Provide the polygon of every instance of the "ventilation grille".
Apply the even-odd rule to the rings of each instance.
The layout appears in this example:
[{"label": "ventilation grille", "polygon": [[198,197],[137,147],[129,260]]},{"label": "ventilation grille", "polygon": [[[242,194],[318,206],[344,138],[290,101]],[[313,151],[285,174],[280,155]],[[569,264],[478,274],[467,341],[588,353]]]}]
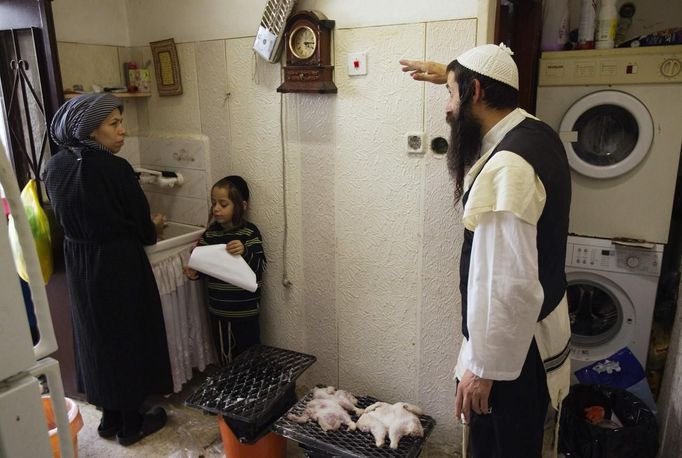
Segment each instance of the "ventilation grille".
[{"label": "ventilation grille", "polygon": [[278,61],[281,54],[281,43],[286,22],[297,0],[268,0],[265,7],[253,48],[258,54],[266,60],[273,63]]}]

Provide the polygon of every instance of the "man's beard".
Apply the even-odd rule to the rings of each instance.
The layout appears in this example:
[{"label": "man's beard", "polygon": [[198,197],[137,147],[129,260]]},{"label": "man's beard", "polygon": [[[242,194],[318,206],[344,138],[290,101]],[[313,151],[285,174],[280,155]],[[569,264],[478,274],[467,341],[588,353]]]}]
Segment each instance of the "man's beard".
[{"label": "man's beard", "polygon": [[451,135],[447,155],[447,163],[451,176],[455,182],[455,204],[459,201],[463,193],[463,183],[466,170],[478,159],[482,143],[482,127],[480,121],[474,117],[470,104],[460,106],[457,114],[447,113],[446,120],[451,127]]}]

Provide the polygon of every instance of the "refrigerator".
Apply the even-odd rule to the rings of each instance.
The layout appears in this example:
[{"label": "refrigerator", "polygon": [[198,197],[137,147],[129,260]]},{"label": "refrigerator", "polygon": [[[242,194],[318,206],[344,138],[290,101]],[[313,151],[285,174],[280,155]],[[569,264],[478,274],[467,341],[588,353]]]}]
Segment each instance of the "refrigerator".
[{"label": "refrigerator", "polygon": [[31,337],[26,310],[8,236],[8,226],[4,213],[0,211],[0,457],[36,458],[53,456],[46,419],[42,405],[41,393],[42,388],[37,377],[42,375],[46,378],[56,420],[61,456],[70,458],[74,456],[64,394],[58,362],[48,356],[56,350],[57,346],[42,276],[28,220],[24,211],[15,175],[3,145],[0,141],[0,184],[10,207],[27,268],[31,294],[35,309],[40,339],[34,347]]}]

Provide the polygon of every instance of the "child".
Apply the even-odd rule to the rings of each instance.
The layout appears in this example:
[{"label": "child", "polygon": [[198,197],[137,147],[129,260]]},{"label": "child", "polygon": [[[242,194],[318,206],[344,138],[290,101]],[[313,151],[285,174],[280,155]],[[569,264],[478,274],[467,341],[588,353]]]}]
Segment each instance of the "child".
[{"label": "child", "polygon": [[[220,244],[226,244],[226,249],[229,253],[242,256],[256,274],[259,288],[253,293],[218,279],[207,276],[209,314],[214,341],[220,361],[224,365],[250,346],[260,343],[259,314],[260,288],[262,281],[262,275],[266,262],[261,236],[257,227],[245,219],[249,196],[248,184],[239,176],[227,176],[214,184],[211,191],[211,209],[208,226],[198,242],[198,246]],[[198,272],[186,266],[184,275],[193,280],[197,280],[200,276]]]}]

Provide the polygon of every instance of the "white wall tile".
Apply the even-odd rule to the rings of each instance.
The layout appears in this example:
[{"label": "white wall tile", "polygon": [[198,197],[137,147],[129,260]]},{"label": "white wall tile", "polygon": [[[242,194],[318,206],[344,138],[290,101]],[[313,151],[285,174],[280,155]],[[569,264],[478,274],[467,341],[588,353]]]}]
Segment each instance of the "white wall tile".
[{"label": "white wall tile", "polygon": [[58,49],[63,88],[72,88],[74,84],[81,84],[85,91],[92,91],[92,85],[96,84],[100,86],[122,86],[121,73],[119,68],[118,49],[114,46],[104,46],[59,42]]},{"label": "white wall tile", "polygon": [[227,66],[226,45],[224,40],[197,43],[196,49],[197,71],[202,133],[209,138],[211,157],[207,170],[210,184],[223,177],[232,173],[231,160],[231,153],[229,143],[230,133],[229,96]]},{"label": "white wall tile", "polygon": [[[197,82],[197,76],[195,54],[195,43],[185,43],[183,44],[176,44],[183,91],[182,95],[159,96],[155,77],[152,78],[152,96],[148,99],[149,121],[149,133],[159,133],[177,135],[201,133],[201,128]],[[146,62],[152,58],[150,48],[144,47],[141,61]]]},{"label": "white wall tile", "polygon": [[175,172],[181,174],[183,178],[183,184],[174,186],[173,188],[168,188],[160,187],[155,184],[146,183],[141,185],[144,191],[162,193],[171,196],[177,196],[190,197],[205,200],[209,199],[206,191],[207,185],[205,172],[191,169],[175,168],[171,169],[167,168],[160,168],[152,164],[142,162],[141,167],[153,170],[159,170]]},{"label": "white wall tile", "polygon": [[139,138],[135,136],[127,136],[123,146],[119,152],[118,155],[124,158],[133,165],[140,165],[140,159]]},{"label": "white wall tile", "polygon": [[181,168],[206,171],[206,159],[208,148],[208,139],[202,136],[197,136],[193,138],[185,137],[150,137],[142,136],[139,142],[141,162],[155,166],[174,169]]},{"label": "white wall tile", "polygon": [[188,198],[180,196],[176,196],[150,191],[145,191],[150,207],[152,213],[161,213],[167,216],[169,220],[182,223],[203,226],[206,224],[208,215],[208,205],[205,199]]}]

